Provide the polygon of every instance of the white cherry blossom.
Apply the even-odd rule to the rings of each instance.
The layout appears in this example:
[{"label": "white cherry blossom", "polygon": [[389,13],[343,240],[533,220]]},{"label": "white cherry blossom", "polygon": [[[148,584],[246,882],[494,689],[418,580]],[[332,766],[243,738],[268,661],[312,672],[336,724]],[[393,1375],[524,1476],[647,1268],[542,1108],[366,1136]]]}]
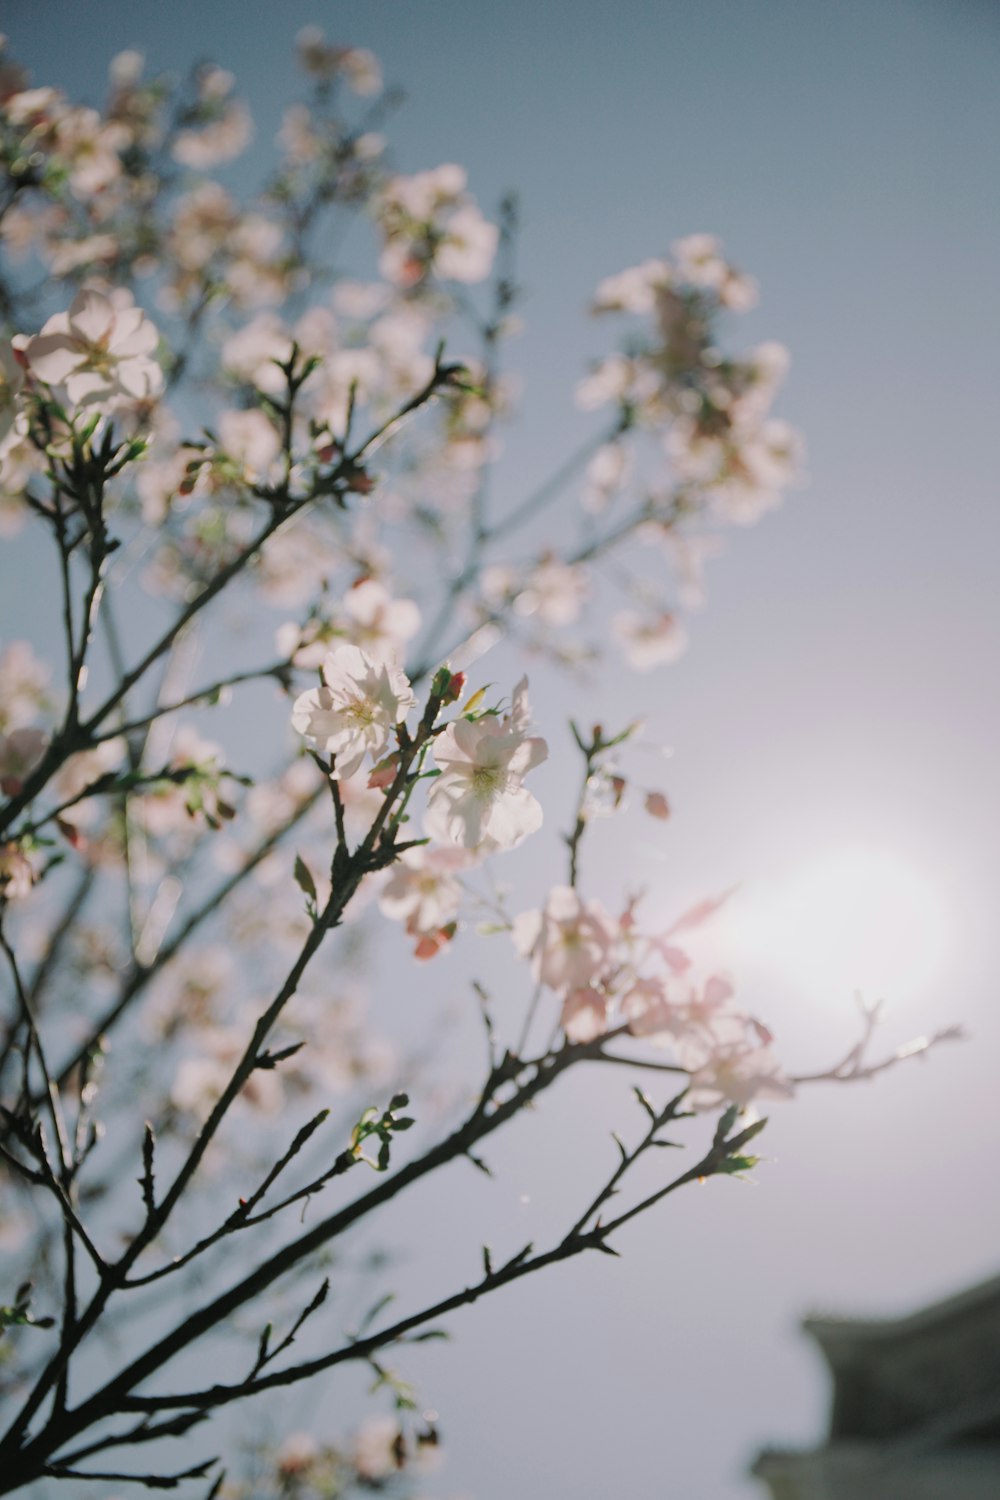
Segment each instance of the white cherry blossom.
[{"label": "white cherry blossom", "polygon": [[117,290],[109,296],[92,288],[80,291],[66,313],[55,314],[26,346],[26,359],[33,374],[48,385],[63,388],[70,403],[79,406],[101,405],[110,408],[127,401],[146,400],[159,394],[163,388],[163,372],[152,357],[158,343],[158,331],[126,291]]},{"label": "white cherry blossom", "polygon": [[394,599],[384,584],[373,578],[364,578],[349,590],[343,600],[345,630],[355,643],[374,657],[394,660],[419,628],[421,616],[416,602],[408,599]]},{"label": "white cherry blossom", "polygon": [[372,657],[354,645],[342,645],[329,652],[322,667],[323,685],[302,694],[294,703],[292,725],[312,748],[335,757],[331,776],[338,780],[354,775],[368,754],[377,760],[388,748],[394,726],[403,721],[416,702],[406,675],[392,664]]},{"label": "white cherry blossom", "polygon": [[488,714],[473,722],[462,718],[449,725],[434,743],[434,759],[443,774],[431,784],[424,827],[430,838],[485,853],[514,847],[542,824],[542,807],[522,784],[524,776],[548,756],[545,740],[525,734],[528,720],[527,680],[523,678],[514,692],[511,713],[502,719]]},{"label": "white cherry blossom", "polygon": [[662,664],[670,663],[678,659],[686,649],[688,640],[684,626],[673,613],[663,611],[645,616],[631,609],[617,613],[611,620],[611,630],[622,646],[629,665],[636,671],[648,671]]}]

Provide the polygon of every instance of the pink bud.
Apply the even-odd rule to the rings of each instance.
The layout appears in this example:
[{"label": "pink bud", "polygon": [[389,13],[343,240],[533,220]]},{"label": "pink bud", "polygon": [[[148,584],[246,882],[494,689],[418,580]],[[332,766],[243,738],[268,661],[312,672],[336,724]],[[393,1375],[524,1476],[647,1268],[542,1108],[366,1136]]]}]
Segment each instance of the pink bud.
[{"label": "pink bud", "polygon": [[383,790],[389,788],[395,780],[399,764],[399,752],[393,752],[377,764],[370,773],[367,785],[369,789],[378,789]]},{"label": "pink bud", "polygon": [[670,818],[670,806],[664,794],[658,791],[651,791],[646,794],[645,801],[645,809],[649,815],[662,820]]}]

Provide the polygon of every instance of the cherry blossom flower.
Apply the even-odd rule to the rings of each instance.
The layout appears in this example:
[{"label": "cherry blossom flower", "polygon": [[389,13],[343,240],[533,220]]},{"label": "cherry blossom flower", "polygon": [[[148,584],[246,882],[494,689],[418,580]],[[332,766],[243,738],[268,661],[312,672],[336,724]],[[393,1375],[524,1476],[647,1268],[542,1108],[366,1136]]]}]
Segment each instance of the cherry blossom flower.
[{"label": "cherry blossom flower", "polygon": [[560,1023],[569,1041],[575,1043],[589,1042],[604,1034],[607,1030],[608,1016],[608,1000],[601,992],[591,987],[573,989],[565,998],[560,1015]]},{"label": "cherry blossom flower", "polygon": [[36,656],[29,642],[19,639],[10,643],[0,656],[0,732],[6,732],[29,725],[37,714],[48,706],[47,684],[51,675],[48,665]]},{"label": "cherry blossom flower", "polygon": [[671,267],[666,261],[651,259],[636,267],[631,268],[606,278],[600,282],[594,294],[593,311],[597,313],[619,311],[640,314],[650,313],[654,310],[658,291],[669,285],[672,279]]},{"label": "cherry blossom flower", "polygon": [[431,784],[424,827],[430,838],[486,853],[514,847],[541,825],[543,814],[539,803],[522,784],[524,776],[548,756],[545,740],[525,734],[528,720],[527,679],[522,679],[514,693],[510,714],[501,719],[488,714],[472,722],[462,717],[448,726],[434,742],[434,758],[442,774]]},{"label": "cherry blossom flower", "polygon": [[414,636],[420,625],[420,610],[414,601],[407,599],[394,599],[384,584],[373,578],[365,578],[349,589],[343,600],[344,627],[351,640],[373,657],[394,661],[409,640]]},{"label": "cherry blossom flower", "polygon": [[84,107],[71,107],[60,113],[56,122],[54,146],[60,158],[68,168],[68,186],[75,197],[86,200],[110,187],[122,174],[121,152],[130,145],[130,133],[122,123],[103,120],[97,110]]},{"label": "cherry blossom flower", "polygon": [[293,706],[292,724],[312,748],[335,758],[331,776],[337,780],[354,775],[368,753],[377,761],[388,749],[392,732],[416,704],[408,679],[398,667],[372,657],[354,645],[342,645],[329,652],[322,666],[323,685],[301,695]]},{"label": "cherry blossom flower", "polygon": [[299,65],[307,75],[325,82],[342,75],[356,94],[363,96],[376,95],[382,88],[382,74],[377,58],[367,49],[340,46],[327,43],[319,26],[311,25],[301,29],[296,38],[296,49]]},{"label": "cherry blossom flower", "polygon": [[403,1467],[402,1436],[398,1421],[394,1416],[370,1418],[361,1425],[356,1435],[351,1456],[358,1476],[364,1483],[375,1486],[380,1485]]},{"label": "cherry blossom flower", "polygon": [[462,167],[449,163],[409,177],[396,176],[386,186],[375,209],[386,241],[379,263],[380,272],[394,284],[405,287],[415,286],[432,272],[444,278],[469,283],[481,281],[489,273],[498,241],[497,227],[486,220],[465,190],[467,177]]},{"label": "cherry blossom flower", "polygon": [[621,997],[621,1011],[633,1036],[664,1040],[672,1039],[682,1029],[683,1023],[670,999],[668,981],[662,976],[637,977]]},{"label": "cherry blossom flower", "polygon": [[547,626],[558,627],[568,625],[577,619],[590,591],[589,581],[583,567],[563,563],[553,557],[543,557],[535,568],[527,573],[508,564],[497,564],[484,570],[482,580],[483,595],[492,607],[499,607],[513,599],[514,610],[521,616],[534,617]]},{"label": "cherry blossom flower", "polygon": [[0,843],[0,900],[22,900],[30,893],[35,877],[35,871],[31,861],[17,842]]},{"label": "cherry blossom flower", "polygon": [[415,956],[422,959],[433,957],[452,936],[464,893],[455,876],[476,862],[472,851],[451,847],[438,848],[415,848],[405,851],[395,866],[379,897],[379,907],[387,917],[404,922],[407,933],[416,940]]},{"label": "cherry blossom flower", "polygon": [[280,452],[280,437],[274,426],[261,409],[252,408],[247,410],[225,410],[217,420],[220,445],[227,455],[239,463],[248,481],[253,482],[265,476]]},{"label": "cherry blossom flower", "polygon": [[118,290],[108,296],[92,288],[80,291],[67,313],[55,314],[27,344],[26,357],[32,373],[49,386],[63,387],[72,405],[102,405],[109,409],[123,402],[150,399],[163,390],[163,373],[151,356],[158,343],[158,331],[126,291]]},{"label": "cherry blossom flower", "polygon": [[747,1042],[745,1032],[738,1035],[719,1029],[713,1039],[691,1034],[678,1039],[675,1050],[679,1061],[691,1074],[687,1103],[696,1111],[714,1110],[727,1102],[744,1109],[756,1099],[786,1099],[793,1096],[794,1090],[772,1048]]},{"label": "cherry blossom flower", "polygon": [[522,957],[529,958],[535,978],[557,991],[586,988],[601,978],[609,968],[616,935],[613,923],[602,905],[596,901],[584,902],[573,887],[554,887],[543,908],[522,913],[514,919],[511,936],[515,947]]},{"label": "cherry blossom flower", "polygon": [[[69,757],[53,780],[53,787],[60,801],[68,800],[84,791],[108,773],[117,770],[124,758],[127,748],[124,739],[114,738],[102,742],[90,750],[79,752]],[[92,826],[98,818],[99,811],[98,798],[85,798],[62,814],[62,821],[80,829]]]},{"label": "cherry blossom flower", "polygon": [[636,671],[648,671],[662,664],[670,663],[681,657],[687,646],[687,632],[674,614],[666,612],[643,616],[632,609],[616,613],[611,622],[611,631],[622,645],[629,665]]},{"label": "cherry blossom flower", "polygon": [[48,745],[48,736],[38,727],[20,727],[7,734],[0,733],[0,791],[9,796],[17,795],[21,790],[24,780],[40,761]]}]

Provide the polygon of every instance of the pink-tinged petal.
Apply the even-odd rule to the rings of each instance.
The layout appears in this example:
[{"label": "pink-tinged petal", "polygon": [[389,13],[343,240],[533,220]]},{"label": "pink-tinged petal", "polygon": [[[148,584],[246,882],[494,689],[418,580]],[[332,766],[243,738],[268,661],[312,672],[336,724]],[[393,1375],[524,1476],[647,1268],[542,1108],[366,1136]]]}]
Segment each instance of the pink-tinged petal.
[{"label": "pink-tinged petal", "polygon": [[683,975],[691,966],[692,960],[682,949],[670,944],[657,945],[661,955],[673,973],[677,975]]},{"label": "pink-tinged petal", "polygon": [[560,1023],[569,1041],[579,1043],[589,1042],[604,1034],[607,1029],[607,1003],[605,998],[591,988],[574,990],[566,998],[561,1011]]},{"label": "pink-tinged petal", "polygon": [[739,886],[732,886],[718,896],[704,899],[687,910],[673,925],[668,931],[668,936],[684,930],[689,930],[698,926],[715,914],[722,906],[738,890]]},{"label": "pink-tinged petal", "polygon": [[704,990],[704,1000],[707,1005],[718,1005],[723,1003],[735,993],[733,985],[724,977],[714,974],[707,979]]},{"label": "pink-tinged petal", "polygon": [[99,343],[111,328],[115,320],[115,310],[110,301],[102,294],[92,289],[85,289],[78,294],[69,310],[69,322],[74,331],[91,343]]},{"label": "pink-tinged petal", "polygon": [[568,886],[558,886],[551,889],[546,904],[546,915],[556,922],[575,920],[580,914],[582,903],[576,890]]},{"label": "pink-tinged petal", "polygon": [[531,957],[541,936],[543,923],[543,913],[539,908],[518,914],[513,920],[511,931],[511,938],[517,952],[523,958]]},{"label": "pink-tinged petal", "polygon": [[25,356],[33,373],[45,383],[54,386],[63,383],[68,375],[82,363],[84,355],[78,344],[66,333],[54,332],[50,334],[43,333],[30,341],[25,352]]}]

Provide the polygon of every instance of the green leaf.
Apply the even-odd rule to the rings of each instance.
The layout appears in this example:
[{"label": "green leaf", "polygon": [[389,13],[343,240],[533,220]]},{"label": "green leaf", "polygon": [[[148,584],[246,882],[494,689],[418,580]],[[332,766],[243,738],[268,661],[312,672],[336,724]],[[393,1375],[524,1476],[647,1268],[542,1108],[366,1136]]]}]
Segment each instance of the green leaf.
[{"label": "green leaf", "polygon": [[725,1158],[715,1169],[717,1173],[728,1175],[738,1175],[751,1170],[762,1160],[756,1156],[735,1155]]},{"label": "green leaf", "polygon": [[736,1122],[740,1112],[739,1106],[733,1104],[728,1107],[720,1117],[717,1126],[714,1137],[714,1145],[720,1145],[725,1141]]},{"label": "green leaf", "polygon": [[300,889],[313,901],[317,901],[317,890],[314,879],[308,867],[300,855],[296,854],[294,869],[294,878]]}]

